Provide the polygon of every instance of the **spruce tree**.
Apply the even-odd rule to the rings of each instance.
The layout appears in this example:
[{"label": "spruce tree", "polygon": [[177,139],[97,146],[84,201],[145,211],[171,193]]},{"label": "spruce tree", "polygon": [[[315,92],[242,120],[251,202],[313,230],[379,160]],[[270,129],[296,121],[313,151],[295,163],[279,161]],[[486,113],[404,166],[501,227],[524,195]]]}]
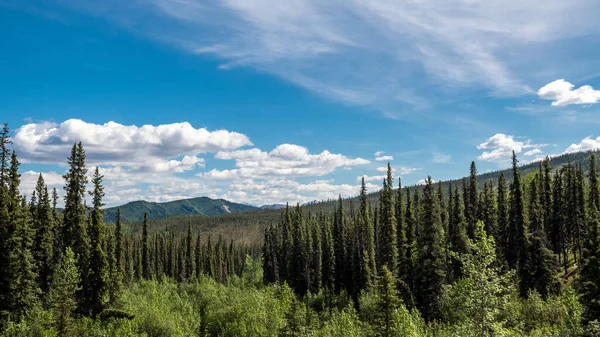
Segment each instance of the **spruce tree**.
[{"label": "spruce tree", "polygon": [[582,262],[580,268],[580,275],[577,288],[580,295],[581,301],[585,309],[583,317],[586,322],[594,320],[600,319],[600,220],[598,211],[593,207],[589,217],[589,231],[583,252]]},{"label": "spruce tree", "polygon": [[[512,165],[513,181],[510,187],[510,192],[509,225],[507,236],[507,246],[506,257],[509,267],[515,269],[520,259],[526,257],[528,245],[524,207],[521,182],[520,174],[518,170],[517,163],[518,163],[515,152],[513,150],[512,161]],[[525,259],[521,262],[525,263]]]},{"label": "spruce tree", "polygon": [[[535,289],[541,296],[545,298],[551,293],[556,293],[560,288],[560,284],[556,276],[558,265],[556,258],[552,251],[547,248],[547,241],[545,233],[542,205],[541,200],[544,197],[538,192],[539,178],[543,179],[543,175],[540,175],[531,182],[529,189],[529,213],[531,237],[527,270],[529,280],[528,289]],[[521,275],[522,283],[524,275]]]},{"label": "spruce tree", "polygon": [[503,172],[501,172],[498,180],[497,197],[497,230],[498,234],[497,243],[497,254],[498,258],[505,259],[509,249],[509,238],[510,232],[509,215],[508,217],[509,209],[508,197],[507,193],[506,182]]},{"label": "spruce tree", "polygon": [[381,220],[379,232],[380,236],[379,243],[379,254],[380,260],[377,265],[382,266],[387,265],[389,270],[396,276],[398,272],[398,258],[397,235],[396,229],[397,225],[395,215],[395,203],[393,189],[392,169],[388,162],[387,173],[387,177],[384,181],[381,202]]},{"label": "spruce tree", "polygon": [[76,294],[80,289],[80,285],[81,281],[76,257],[71,248],[67,247],[60,258],[59,263],[53,276],[50,289],[47,296],[48,307],[52,309],[54,317],[54,323],[59,336],[70,336],[72,327],[73,317],[73,313],[77,307]]},{"label": "spruce tree", "polygon": [[90,308],[85,308],[85,298],[89,289],[84,288],[87,283],[87,272],[89,268],[90,243],[86,221],[86,209],[84,203],[87,181],[87,170],[85,166],[85,153],[81,142],[73,145],[68,161],[69,169],[67,173],[63,177],[65,180],[65,206],[63,214],[63,224],[60,242],[62,246],[57,248],[69,247],[72,248],[78,263],[78,268],[81,272],[81,286],[78,292],[78,304],[82,306],[79,308],[81,312],[85,312]]},{"label": "spruce tree", "polygon": [[469,193],[468,198],[468,207],[465,211],[467,212],[468,216],[466,217],[467,223],[467,232],[468,236],[472,239],[473,237],[475,224],[478,219],[479,210],[478,207],[479,203],[478,202],[477,177],[477,171],[476,166],[473,160],[470,167],[470,175],[468,185],[468,189]]},{"label": "spruce tree", "polygon": [[596,211],[600,211],[600,189],[598,183],[598,175],[597,162],[595,154],[592,154],[590,157],[589,185],[589,204],[588,208],[590,212]]},{"label": "spruce tree", "polygon": [[426,320],[431,320],[439,318],[437,303],[438,298],[441,293],[443,284],[446,276],[444,231],[442,226],[438,202],[435,194],[432,179],[428,177],[426,183],[423,196],[423,203],[422,218],[423,230],[421,235],[418,240],[419,254],[416,271],[417,275],[417,284],[419,286],[415,289],[417,305]]},{"label": "spruce tree", "polygon": [[322,244],[323,259],[322,264],[322,284],[324,288],[330,292],[334,290],[336,270],[336,260],[333,235],[330,220],[326,215],[321,214]]},{"label": "spruce tree", "polygon": [[124,271],[124,262],[123,239],[123,232],[122,225],[121,212],[120,208],[117,208],[117,217],[115,225],[115,261],[116,269],[119,274],[123,275]]},{"label": "spruce tree", "polygon": [[335,264],[335,290],[337,294],[346,286],[345,282],[347,254],[347,247],[346,243],[347,233],[347,223],[341,196],[339,196],[338,205],[335,214],[333,225],[333,232]]},{"label": "spruce tree", "polygon": [[151,279],[152,277],[150,262],[149,250],[148,241],[148,216],[147,211],[144,215],[143,223],[142,242],[142,257],[141,261],[142,267],[142,277],[147,280]]},{"label": "spruce tree", "polygon": [[401,301],[397,295],[397,290],[395,284],[395,279],[393,274],[385,264],[382,268],[381,275],[377,287],[377,314],[376,312],[377,319],[376,323],[377,329],[382,337],[395,336],[392,329],[393,327],[393,314],[396,309],[400,307]]},{"label": "spruce tree", "polygon": [[193,278],[194,274],[194,267],[193,248],[192,241],[193,243],[192,228],[191,224],[189,224],[188,229],[186,240],[186,278],[187,280],[191,280]]},{"label": "spruce tree", "polygon": [[374,230],[370,215],[370,210],[364,176],[361,182],[359,220],[358,230],[360,243],[359,248],[361,268],[363,274],[360,278],[363,288],[373,284],[377,270],[374,237]]},{"label": "spruce tree", "polygon": [[106,254],[103,248],[105,238],[104,237],[103,211],[102,208],[105,205],[102,200],[105,195],[102,183],[104,176],[100,174],[99,168],[97,166],[92,179],[93,187],[93,191],[89,191],[93,201],[93,208],[91,217],[90,238],[91,251],[88,270],[84,285],[84,291],[86,294],[85,303],[87,311],[94,316],[100,313],[106,306],[109,300],[109,266]]},{"label": "spruce tree", "polygon": [[35,192],[39,198],[37,204],[32,206],[34,210],[32,219],[33,221],[33,229],[35,233],[34,242],[32,250],[38,272],[38,282],[40,289],[44,292],[48,291],[51,279],[52,271],[54,267],[54,255],[53,251],[54,241],[54,222],[50,200],[47,188],[44,181],[42,174],[40,174],[36,185]]},{"label": "spruce tree", "polygon": [[[464,217],[463,205],[460,201],[458,187],[455,187],[454,195],[453,199],[454,203],[451,217],[452,221],[449,226],[448,240],[451,251],[457,254],[466,254],[468,251],[468,237],[466,231],[466,221]],[[449,272],[451,281],[458,279],[462,276],[462,267],[460,261],[456,258],[452,258],[451,264],[452,268]]]}]

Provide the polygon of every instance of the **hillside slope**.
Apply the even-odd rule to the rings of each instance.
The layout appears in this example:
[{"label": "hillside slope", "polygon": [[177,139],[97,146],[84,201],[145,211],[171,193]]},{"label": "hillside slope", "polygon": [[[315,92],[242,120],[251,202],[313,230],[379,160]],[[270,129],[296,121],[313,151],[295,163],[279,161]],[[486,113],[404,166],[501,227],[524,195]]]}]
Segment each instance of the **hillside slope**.
[{"label": "hillside slope", "polygon": [[[196,198],[161,203],[142,201],[136,201],[120,206],[122,218],[123,222],[132,222],[141,221],[147,211],[149,219],[154,219],[165,218],[175,216],[195,214],[204,215],[219,215],[231,213],[247,212],[259,209],[250,205],[235,203],[221,199],[213,199],[206,197],[200,197]],[[104,222],[116,222],[117,207],[113,207],[105,210]]]}]

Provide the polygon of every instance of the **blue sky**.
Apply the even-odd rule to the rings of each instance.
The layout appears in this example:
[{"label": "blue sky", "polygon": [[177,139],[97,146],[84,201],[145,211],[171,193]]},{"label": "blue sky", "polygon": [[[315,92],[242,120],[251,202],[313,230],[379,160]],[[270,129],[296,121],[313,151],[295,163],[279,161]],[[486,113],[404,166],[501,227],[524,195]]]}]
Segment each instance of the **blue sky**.
[{"label": "blue sky", "polygon": [[465,0],[379,1],[340,1],[292,0],[276,3],[264,0],[136,0],[128,2],[78,0],[31,2],[0,0],[0,115],[12,128],[16,149],[23,163],[23,194],[30,191],[39,172],[43,172],[48,183],[60,188],[70,145],[80,139],[87,150],[89,167],[100,165],[106,177],[108,205],[140,199],[163,201],[204,195],[257,204],[305,201],[357,194],[360,176],[365,176],[373,192],[381,183],[382,169],[388,160],[405,184],[414,184],[428,175],[439,181],[467,174],[470,161],[475,159],[480,172],[506,167],[513,149],[524,163],[548,155],[599,148],[600,55],[598,18],[600,8],[595,0],[469,1]]}]

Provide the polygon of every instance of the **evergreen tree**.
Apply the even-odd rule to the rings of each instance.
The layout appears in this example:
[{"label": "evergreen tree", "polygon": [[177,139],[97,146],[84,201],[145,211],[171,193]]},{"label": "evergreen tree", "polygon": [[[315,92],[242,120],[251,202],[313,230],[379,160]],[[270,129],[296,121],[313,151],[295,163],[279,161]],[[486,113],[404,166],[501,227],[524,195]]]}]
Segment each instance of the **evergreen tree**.
[{"label": "evergreen tree", "polygon": [[397,225],[395,215],[395,203],[393,189],[392,169],[388,162],[387,173],[387,177],[384,181],[381,200],[381,219],[379,232],[380,236],[379,240],[380,260],[377,264],[381,266],[387,265],[389,270],[395,275],[397,275],[398,269],[398,257],[397,236],[396,227]]},{"label": "evergreen tree", "polygon": [[55,273],[53,275],[51,286],[47,298],[48,305],[52,310],[54,316],[54,320],[57,332],[59,336],[70,336],[72,327],[73,313],[77,307],[76,294],[80,289],[80,285],[81,281],[76,257],[70,247],[67,247],[61,257]]},{"label": "evergreen tree", "polygon": [[333,235],[330,220],[326,215],[321,214],[322,244],[323,259],[322,264],[322,284],[325,289],[329,291],[333,291],[335,286],[336,264],[336,260]]},{"label": "evergreen tree", "polygon": [[105,195],[102,183],[104,176],[100,174],[99,168],[96,166],[92,180],[94,188],[90,193],[93,201],[93,208],[91,217],[90,238],[91,251],[88,270],[84,285],[86,311],[88,311],[94,316],[100,313],[107,305],[109,298],[109,266],[106,254],[103,249],[104,239],[103,213],[102,208],[105,205],[102,200]]},{"label": "evergreen tree", "polygon": [[589,185],[590,190],[589,195],[589,206],[588,208],[590,212],[596,211],[600,211],[600,191],[598,183],[597,161],[594,153],[590,157]]},{"label": "evergreen tree", "polygon": [[[507,236],[507,245],[506,258],[510,268],[516,268],[519,261],[519,259],[525,259],[527,255],[528,242],[527,238],[526,223],[522,191],[520,174],[518,170],[517,163],[518,163],[515,152],[513,150],[512,161],[513,181],[510,187],[510,197],[509,220],[508,222],[509,226]],[[526,265],[525,260],[522,260],[522,264]]]},{"label": "evergreen tree", "polygon": [[40,289],[44,292],[48,291],[51,279],[52,271],[54,267],[53,249],[54,243],[54,221],[48,191],[42,175],[40,174],[36,185],[35,192],[39,197],[37,204],[32,206],[33,212],[32,218],[33,222],[33,229],[35,233],[34,242],[32,250],[38,272],[38,282]]},{"label": "evergreen tree", "polygon": [[[406,261],[406,273],[404,281],[412,291],[414,289],[415,281],[414,269],[417,255],[417,246],[415,229],[416,227],[416,221],[409,187],[406,190],[406,204],[405,217],[404,217],[406,225],[406,242],[407,242],[404,253],[402,252],[405,256],[404,260]],[[411,303],[407,303],[409,306]]]},{"label": "evergreen tree", "polygon": [[424,318],[428,320],[439,318],[437,303],[446,276],[445,263],[445,251],[444,232],[441,221],[439,207],[435,194],[432,179],[428,177],[426,183],[423,196],[423,210],[422,218],[423,230],[418,242],[419,250],[419,254],[417,268],[418,287],[415,289],[417,305]]},{"label": "evergreen tree", "polygon": [[600,221],[598,211],[593,207],[589,219],[589,234],[585,243],[585,247],[583,251],[582,263],[580,269],[580,276],[577,289],[580,294],[582,303],[585,309],[583,317],[586,322],[594,320],[600,319]]},{"label": "evergreen tree", "polygon": [[186,241],[186,279],[190,280],[193,278],[194,272],[194,267],[193,248],[192,244],[193,240],[192,233],[192,229],[191,224],[189,224],[188,229]]},{"label": "evergreen tree", "polygon": [[497,197],[497,228],[498,234],[497,243],[498,257],[505,259],[509,249],[510,249],[509,244],[510,226],[508,212],[509,214],[508,198],[505,178],[503,173],[501,172],[498,180]]},{"label": "evergreen tree", "polygon": [[83,306],[79,308],[82,312],[87,311],[84,307],[88,289],[83,288],[88,283],[87,276],[87,272],[89,268],[90,242],[87,229],[86,218],[86,209],[84,203],[87,181],[87,170],[85,166],[85,152],[81,143],[73,145],[68,161],[69,169],[66,175],[62,176],[65,180],[65,206],[63,214],[63,223],[61,237],[59,241],[63,246],[58,248],[62,250],[65,247],[71,247],[77,259],[78,268],[81,272],[81,285],[78,292],[78,304]]},{"label": "evergreen tree", "polygon": [[[531,242],[528,260],[529,264],[526,269],[530,283],[527,290],[534,289],[545,298],[551,293],[556,293],[559,289],[559,282],[556,276],[558,266],[556,258],[552,251],[547,248],[547,241],[544,226],[543,211],[541,207],[541,200],[544,197],[538,193],[538,179],[543,178],[543,175],[539,175],[530,183],[529,202],[529,213],[531,236]],[[523,274],[521,275],[521,282],[525,282]]]},{"label": "evergreen tree", "polygon": [[116,269],[119,274],[123,275],[124,271],[123,240],[123,231],[122,226],[121,213],[120,208],[117,208],[117,217],[115,225],[115,261]]},{"label": "evergreen tree", "polygon": [[467,233],[470,238],[473,238],[474,230],[475,225],[479,214],[478,205],[477,174],[476,164],[473,160],[470,167],[470,176],[468,184],[468,208],[464,211],[468,214],[466,218],[467,222]]},{"label": "evergreen tree", "polygon": [[340,195],[338,202],[338,206],[335,212],[334,224],[333,225],[333,230],[335,265],[335,291],[340,292],[342,288],[346,286],[345,282],[346,268],[346,264],[347,260],[346,255],[347,244],[346,246],[347,230],[347,224],[341,196]]},{"label": "evergreen tree", "polygon": [[144,279],[148,280],[152,278],[150,263],[149,249],[148,244],[148,216],[147,211],[144,215],[143,223],[142,244],[142,258],[141,262],[142,266],[142,275]]},{"label": "evergreen tree", "polygon": [[395,279],[392,273],[388,268],[386,264],[382,268],[381,275],[377,287],[377,314],[378,318],[376,323],[377,329],[380,333],[379,336],[385,337],[394,336],[392,329],[393,325],[393,314],[396,309],[400,307],[401,301],[397,296],[397,290],[395,284]]},{"label": "evergreen tree", "polygon": [[[450,250],[456,254],[466,254],[468,251],[468,237],[466,233],[466,221],[464,217],[464,212],[462,208],[462,204],[459,197],[458,187],[455,187],[454,195],[453,199],[454,203],[451,217],[452,221],[449,226],[448,240],[449,242]],[[462,267],[460,261],[456,258],[452,258],[451,264],[450,277],[450,281],[460,278],[462,275]]]},{"label": "evergreen tree", "polygon": [[496,201],[491,184],[486,183],[484,185],[484,189],[482,201],[482,206],[480,209],[482,216],[479,218],[484,222],[487,234],[495,238],[498,237],[497,220],[497,214]]},{"label": "evergreen tree", "polygon": [[363,274],[360,279],[363,288],[373,284],[377,270],[374,237],[374,230],[370,215],[370,210],[364,177],[363,176],[361,183],[360,199],[359,224],[358,238],[360,242],[359,247],[359,252],[362,274]]}]

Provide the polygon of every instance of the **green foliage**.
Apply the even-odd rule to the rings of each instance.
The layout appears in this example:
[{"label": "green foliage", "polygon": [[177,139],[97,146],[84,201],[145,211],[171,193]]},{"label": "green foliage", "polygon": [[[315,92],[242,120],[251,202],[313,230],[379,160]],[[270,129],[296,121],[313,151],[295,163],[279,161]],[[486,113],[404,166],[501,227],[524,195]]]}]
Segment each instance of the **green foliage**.
[{"label": "green foliage", "polygon": [[189,295],[185,292],[180,292],[176,284],[153,281],[143,281],[130,287],[123,295],[122,300],[124,308],[135,316],[132,322],[138,327],[138,331],[145,333],[149,337],[185,337],[198,336],[200,325],[200,312],[194,308],[193,302]]},{"label": "green foliage", "polygon": [[68,336],[70,332],[72,321],[72,315],[77,306],[75,295],[80,289],[80,277],[76,258],[71,248],[67,247],[61,257],[57,268],[54,274],[49,292],[47,296],[48,307],[52,309],[54,324],[58,333],[62,336]]}]

